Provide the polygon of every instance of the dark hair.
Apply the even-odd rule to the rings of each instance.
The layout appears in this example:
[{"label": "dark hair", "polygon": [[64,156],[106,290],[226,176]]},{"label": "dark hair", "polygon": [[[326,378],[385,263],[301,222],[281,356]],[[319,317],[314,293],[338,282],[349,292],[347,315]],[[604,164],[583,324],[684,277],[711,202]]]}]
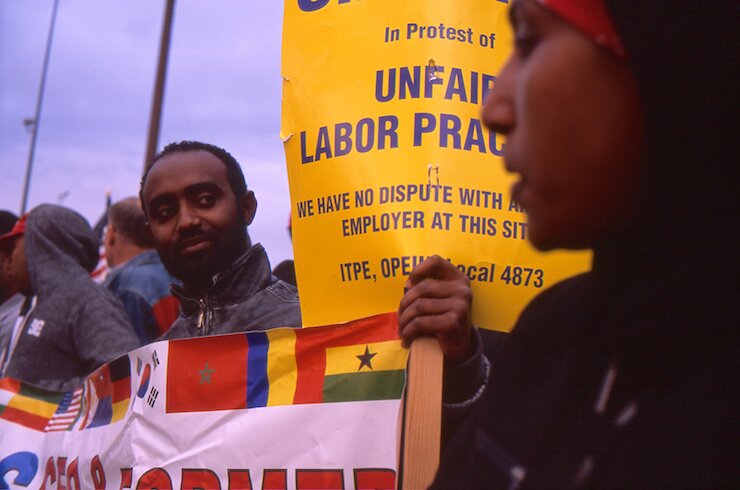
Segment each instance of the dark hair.
[{"label": "dark hair", "polygon": [[247,194],[247,187],[243,173],[239,164],[235,158],[228,152],[224,149],[211,144],[195,141],[182,141],[169,144],[160,152],[155,156],[152,162],[148,164],[140,183],[139,196],[146,215],[146,208],[143,196],[143,189],[147,178],[150,171],[161,158],[172,153],[194,151],[206,151],[217,157],[226,167],[228,180],[235,197],[240,198]]},{"label": "dark hair", "polygon": [[10,232],[18,220],[18,217],[10,211],[0,210],[0,236]]},{"label": "dark hair", "polygon": [[153,237],[150,231],[146,226],[146,218],[138,198],[134,197],[130,197],[113,204],[108,211],[109,226],[114,226],[117,232],[120,233],[140,248],[154,248],[154,243]]}]

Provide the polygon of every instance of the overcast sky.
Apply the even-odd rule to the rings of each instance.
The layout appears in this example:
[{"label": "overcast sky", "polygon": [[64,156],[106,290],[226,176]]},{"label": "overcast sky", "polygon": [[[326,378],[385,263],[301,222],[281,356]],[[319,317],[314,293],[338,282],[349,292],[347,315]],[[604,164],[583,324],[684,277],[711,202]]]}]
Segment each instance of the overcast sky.
[{"label": "overcast sky", "polygon": [[[165,0],[60,0],[37,143],[29,198],[29,208],[43,202],[61,203],[78,211],[93,224],[103,212],[106,188],[111,190],[114,201],[136,194],[143,163]],[[241,163],[249,187],[255,191],[259,203],[256,220],[249,230],[253,240],[264,243],[274,265],[293,254],[286,228],[290,206],[283,148],[279,136],[281,101],[280,63],[283,1],[177,0],[176,4],[159,147],[176,140],[193,139],[214,143],[229,150]],[[34,114],[53,0],[0,0],[0,208],[18,213],[31,135],[22,122]]]}]

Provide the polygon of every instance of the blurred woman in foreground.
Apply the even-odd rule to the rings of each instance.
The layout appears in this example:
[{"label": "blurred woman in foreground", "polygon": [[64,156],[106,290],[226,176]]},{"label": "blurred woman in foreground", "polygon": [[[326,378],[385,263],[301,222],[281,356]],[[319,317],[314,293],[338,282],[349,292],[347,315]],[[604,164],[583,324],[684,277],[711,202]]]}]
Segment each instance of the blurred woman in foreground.
[{"label": "blurred woman in foreground", "polygon": [[516,46],[482,112],[487,127],[507,136],[505,165],[518,176],[512,195],[527,211],[529,240],[540,250],[592,248],[594,255],[592,270],[548,289],[528,305],[510,334],[485,347],[470,321],[471,291],[466,277],[438,256],[425,261],[412,272],[399,311],[400,332],[406,343],[421,335],[437,336],[445,356],[445,430],[451,430],[434,488],[595,488],[740,487],[738,337],[740,314],[738,296],[737,157],[731,149],[736,141],[738,52],[736,34],[740,4],[728,1],[566,0],[515,0],[510,8]]}]

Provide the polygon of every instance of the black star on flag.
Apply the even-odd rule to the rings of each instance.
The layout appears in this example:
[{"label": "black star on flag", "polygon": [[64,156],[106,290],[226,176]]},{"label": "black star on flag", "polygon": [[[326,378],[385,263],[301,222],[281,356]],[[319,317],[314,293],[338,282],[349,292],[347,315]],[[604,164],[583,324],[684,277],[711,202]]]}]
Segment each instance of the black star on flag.
[{"label": "black star on flag", "polygon": [[376,353],[370,353],[368,344],[366,346],[364,354],[355,356],[360,360],[360,364],[357,371],[359,371],[364,367],[362,366],[367,366],[371,371],[373,368],[371,362],[372,358],[378,354]]}]

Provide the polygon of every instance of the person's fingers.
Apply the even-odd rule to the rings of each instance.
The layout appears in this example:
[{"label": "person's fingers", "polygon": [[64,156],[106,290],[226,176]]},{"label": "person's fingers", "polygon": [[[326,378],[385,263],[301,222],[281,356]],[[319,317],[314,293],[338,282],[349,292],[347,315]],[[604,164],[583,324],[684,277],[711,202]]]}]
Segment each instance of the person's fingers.
[{"label": "person's fingers", "polygon": [[445,358],[453,362],[458,362],[464,360],[468,353],[470,345],[470,328],[462,328],[458,315],[452,310],[440,315],[416,316],[405,327],[402,342],[404,346],[408,347],[414,339],[423,336],[431,336],[437,338]]},{"label": "person's fingers", "polygon": [[455,298],[469,306],[472,302],[472,290],[467,282],[459,281],[447,281],[425,280],[410,290],[402,299],[399,305],[399,316],[401,316],[413,305],[423,299],[424,301],[414,307],[418,309],[435,301],[440,301]]},{"label": "person's fingers", "polygon": [[442,314],[449,310],[457,313],[463,326],[467,328],[469,321],[470,308],[472,301],[472,294],[467,277],[462,279],[450,280],[445,281],[441,280],[427,279],[418,284],[406,293],[400,302],[398,311],[399,325],[399,333],[403,338],[406,325],[417,316]]},{"label": "person's fingers", "polygon": [[402,298],[399,307],[399,311],[402,311],[419,298],[425,297],[430,298],[443,298],[460,295],[469,300],[473,297],[470,289],[469,280],[466,275],[462,275],[452,280],[425,279],[411,287]]},{"label": "person's fingers", "polygon": [[401,333],[403,334],[405,328],[415,317],[443,315],[449,312],[453,312],[457,318],[456,320],[465,323],[469,304],[464,298],[456,297],[451,297],[442,299],[421,297],[417,299],[402,310],[400,310],[398,320]]},{"label": "person's fingers", "polygon": [[470,310],[472,299],[469,278],[446,260],[434,255],[415,267],[405,285],[405,293],[399,305],[398,314],[399,333],[404,346],[408,347],[415,338],[422,336],[432,336],[437,338],[439,342],[446,359],[457,361],[464,359],[467,354],[470,343]]},{"label": "person's fingers", "polygon": [[[399,332],[402,339],[406,344],[420,335],[436,336],[444,339],[451,338],[457,335],[464,334],[470,328],[470,303],[466,297],[455,296],[442,299],[419,298],[399,313]],[[418,318],[425,318],[420,322],[414,322]]]},{"label": "person's fingers", "polygon": [[407,281],[407,287],[415,286],[423,280],[428,278],[441,279],[439,280],[453,279],[464,274],[448,261],[438,255],[434,255],[426,259],[412,270]]}]

